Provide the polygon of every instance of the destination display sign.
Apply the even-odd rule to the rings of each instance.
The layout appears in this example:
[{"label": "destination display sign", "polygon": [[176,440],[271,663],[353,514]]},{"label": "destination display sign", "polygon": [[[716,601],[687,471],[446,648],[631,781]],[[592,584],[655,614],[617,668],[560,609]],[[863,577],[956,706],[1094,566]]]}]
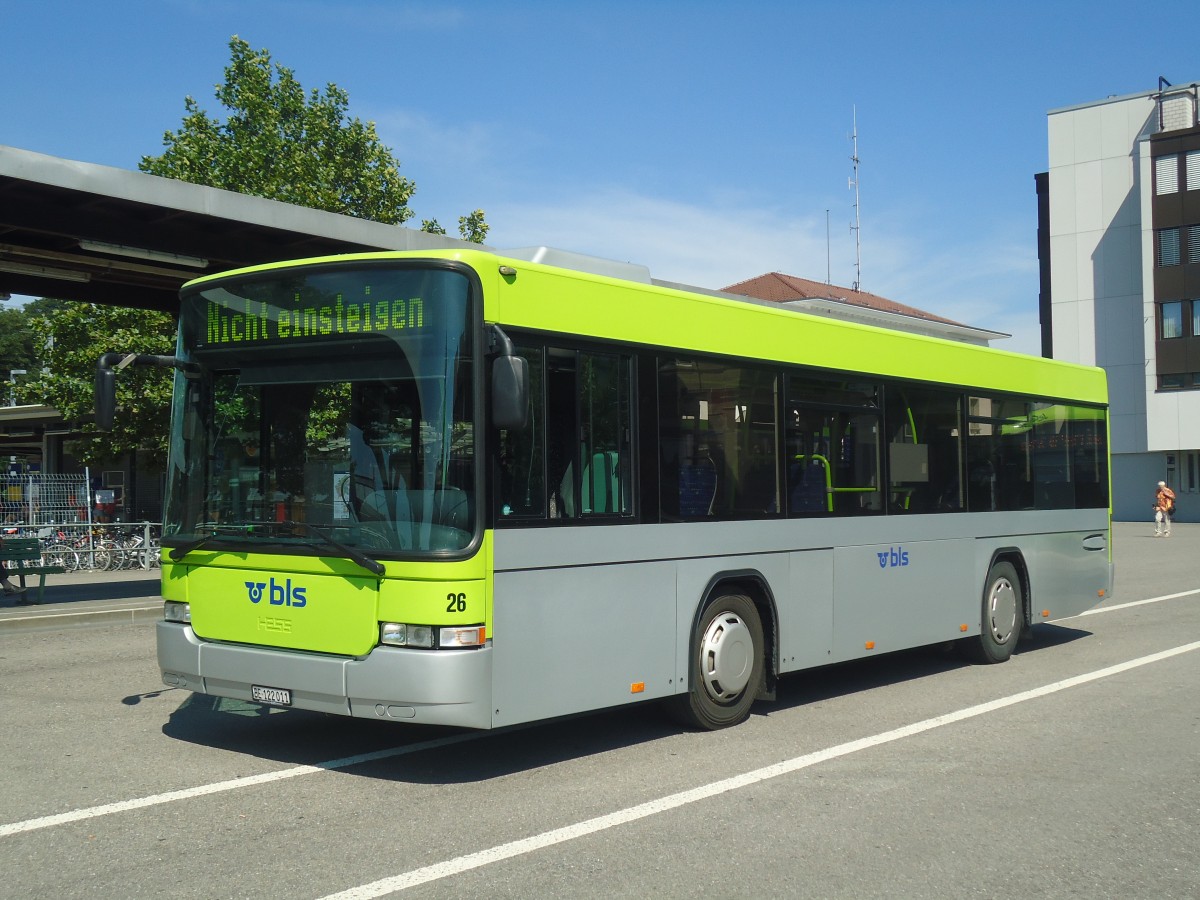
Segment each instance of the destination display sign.
[{"label": "destination display sign", "polygon": [[291,270],[275,270],[266,274],[199,285],[195,293],[184,291],[183,310],[189,343],[197,349],[248,349],[300,342],[308,343],[372,335],[401,339],[449,328],[457,332],[465,321],[469,293],[468,280],[459,272],[411,267],[354,269],[341,266],[326,269],[301,266]]},{"label": "destination display sign", "polygon": [[210,299],[204,304],[205,320],[198,344],[209,348],[238,344],[272,343],[291,340],[420,330],[426,327],[426,306],[423,298],[415,297],[374,300],[370,298],[348,300],[340,293],[321,305],[306,305],[298,294],[292,308],[250,298]]}]

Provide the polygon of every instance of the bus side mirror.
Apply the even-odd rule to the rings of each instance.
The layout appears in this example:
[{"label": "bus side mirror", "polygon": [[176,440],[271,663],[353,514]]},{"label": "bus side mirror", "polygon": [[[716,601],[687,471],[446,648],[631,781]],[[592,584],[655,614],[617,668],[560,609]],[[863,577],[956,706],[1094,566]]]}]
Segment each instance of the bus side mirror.
[{"label": "bus side mirror", "polygon": [[106,432],[111,430],[114,422],[116,405],[116,398],[115,371],[110,367],[102,363],[97,366],[95,381],[95,425],[98,430]]},{"label": "bus side mirror", "polygon": [[528,414],[529,390],[529,380],[528,361],[523,357],[506,355],[494,358],[492,365],[492,425],[498,429],[521,430],[526,427]]}]

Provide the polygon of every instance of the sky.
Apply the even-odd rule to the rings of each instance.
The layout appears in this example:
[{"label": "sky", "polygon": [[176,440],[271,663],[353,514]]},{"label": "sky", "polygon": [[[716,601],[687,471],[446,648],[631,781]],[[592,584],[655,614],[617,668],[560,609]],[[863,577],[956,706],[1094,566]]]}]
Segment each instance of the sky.
[{"label": "sky", "polygon": [[[1046,113],[1053,109],[1157,89],[1159,75],[1178,85],[1200,79],[1192,4],[1165,0],[1149,14],[1126,2],[901,2],[798,0],[780,2],[501,0],[175,0],[88,2],[0,0],[0,145],[133,170],[143,156],[161,154],[163,133],[180,127],[188,94],[212,117],[226,117],[213,92],[223,78],[232,34],[269,53],[309,90],[333,83],[348,92],[351,116],[372,121],[416,187],[413,222],[435,217],[453,236],[458,217],[481,207],[491,228],[486,243],[499,249],[544,245],[647,265],[655,278],[716,289],[772,271],[862,289],[963,323],[1014,335],[996,347],[1039,353],[1036,173],[1047,170]],[[851,135],[857,131],[858,251]]]}]

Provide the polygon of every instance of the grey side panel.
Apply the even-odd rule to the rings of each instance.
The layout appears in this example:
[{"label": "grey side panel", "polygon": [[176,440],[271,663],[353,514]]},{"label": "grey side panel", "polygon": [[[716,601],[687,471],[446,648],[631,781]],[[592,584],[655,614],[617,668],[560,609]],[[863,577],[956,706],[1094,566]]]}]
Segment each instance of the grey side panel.
[{"label": "grey side panel", "polygon": [[837,600],[834,616],[834,641],[830,661],[842,661],[873,653],[880,653],[961,638],[961,625],[979,619],[974,589],[972,541],[964,538],[935,541],[901,541],[894,543],[839,548],[834,551]]},{"label": "grey side panel", "polygon": [[1043,536],[1039,544],[1039,551],[1030,565],[1031,570],[1033,614],[1034,622],[1044,618],[1062,618],[1076,615],[1096,605],[1109,592],[1111,575],[1108,565],[1108,551],[1106,539],[1102,544],[1096,540],[1097,532],[1085,531]]},{"label": "grey side panel", "polygon": [[832,660],[834,617],[834,550],[809,550],[789,554],[789,579],[785,592],[776,598],[779,609],[779,669],[781,673],[822,665]]},{"label": "grey side panel", "polygon": [[[607,564],[596,568],[566,568],[495,572],[493,605],[495,725],[501,726],[674,694],[675,569],[671,561]],[[644,692],[633,693],[634,684],[644,684]],[[592,535],[602,543],[603,535]]]},{"label": "grey side panel", "polygon": [[[754,572],[766,582],[778,609],[779,672],[788,672],[893,650],[951,640],[979,633],[983,584],[992,553],[999,547],[1019,548],[1027,561],[1036,597],[1054,598],[1053,609],[1081,611],[1099,601],[1095,592],[1111,579],[1106,550],[1084,550],[1085,538],[1108,533],[1106,510],[1085,510],[832,519],[513,529],[498,530],[494,538],[494,721],[497,726],[679,693],[687,688],[689,644],[696,611],[712,578],[728,572]],[[631,683],[645,682],[643,693],[630,693]]]}]

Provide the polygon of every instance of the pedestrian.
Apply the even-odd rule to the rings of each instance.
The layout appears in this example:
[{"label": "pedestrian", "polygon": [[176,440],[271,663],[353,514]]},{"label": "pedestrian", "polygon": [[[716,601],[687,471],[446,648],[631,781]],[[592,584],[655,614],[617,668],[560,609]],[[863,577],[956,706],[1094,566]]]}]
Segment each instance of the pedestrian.
[{"label": "pedestrian", "polygon": [[1162,536],[1169,537],[1171,533],[1171,520],[1175,507],[1175,493],[1168,487],[1164,481],[1158,481],[1154,504],[1155,522],[1155,536]]},{"label": "pedestrian", "polygon": [[[0,587],[3,591],[3,595],[8,596],[16,594],[19,595],[24,594],[26,589],[15,585],[9,580],[8,574],[3,560],[0,560]],[[3,547],[3,538],[0,538],[0,547]]]}]

